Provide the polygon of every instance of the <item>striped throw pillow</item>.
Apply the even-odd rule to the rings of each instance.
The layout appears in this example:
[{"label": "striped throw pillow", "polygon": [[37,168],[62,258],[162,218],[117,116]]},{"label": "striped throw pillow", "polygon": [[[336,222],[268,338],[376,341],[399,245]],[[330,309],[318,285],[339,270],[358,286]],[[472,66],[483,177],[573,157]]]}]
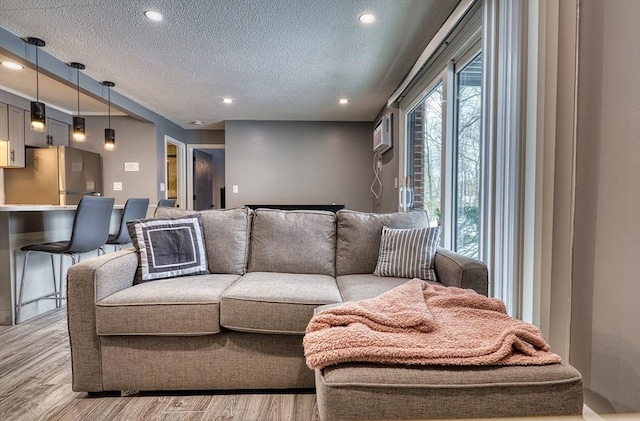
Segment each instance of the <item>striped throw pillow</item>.
[{"label": "striped throw pillow", "polygon": [[433,268],[435,255],[440,233],[440,227],[409,229],[394,229],[383,227],[378,259],[374,275],[404,278],[417,278],[429,281],[437,281]]}]

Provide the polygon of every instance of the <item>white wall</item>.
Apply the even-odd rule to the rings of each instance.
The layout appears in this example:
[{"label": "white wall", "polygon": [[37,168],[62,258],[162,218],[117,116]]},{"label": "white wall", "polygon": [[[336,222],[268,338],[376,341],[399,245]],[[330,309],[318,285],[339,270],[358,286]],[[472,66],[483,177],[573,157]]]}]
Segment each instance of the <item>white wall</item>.
[{"label": "white wall", "polygon": [[585,399],[587,404],[600,413],[640,412],[640,47],[640,2],[633,0],[583,0],[581,4],[579,63],[577,161],[574,246],[570,362],[582,373],[585,381]]},{"label": "white wall", "polygon": [[[370,212],[372,208],[370,185],[372,181],[372,123],[366,122],[236,121],[226,121],[225,126],[225,137],[227,208],[252,204],[344,204],[348,209]],[[237,185],[240,190],[236,195],[232,192],[232,185]]]}]

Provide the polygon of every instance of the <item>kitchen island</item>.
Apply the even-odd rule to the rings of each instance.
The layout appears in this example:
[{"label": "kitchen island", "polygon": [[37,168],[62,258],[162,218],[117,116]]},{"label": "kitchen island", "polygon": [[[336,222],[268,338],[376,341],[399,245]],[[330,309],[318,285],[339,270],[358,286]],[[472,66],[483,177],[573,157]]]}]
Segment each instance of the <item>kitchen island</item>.
[{"label": "kitchen island", "polygon": [[[20,251],[21,247],[30,244],[69,240],[77,205],[9,205],[0,205],[0,325],[10,325],[15,323],[15,307],[25,253]],[[48,254],[33,252],[30,256],[27,277],[25,281],[24,302],[54,292],[51,258]],[[24,321],[49,311],[55,309],[55,300],[44,299],[25,305],[21,311],[21,319]],[[110,233],[118,230],[123,205],[116,205],[112,214]],[[63,276],[66,276],[66,270],[71,264],[71,257],[63,257]],[[57,279],[59,271],[60,258],[55,255],[53,260]],[[96,256],[96,251],[80,255],[81,260]],[[105,249],[109,253],[112,249]]]}]

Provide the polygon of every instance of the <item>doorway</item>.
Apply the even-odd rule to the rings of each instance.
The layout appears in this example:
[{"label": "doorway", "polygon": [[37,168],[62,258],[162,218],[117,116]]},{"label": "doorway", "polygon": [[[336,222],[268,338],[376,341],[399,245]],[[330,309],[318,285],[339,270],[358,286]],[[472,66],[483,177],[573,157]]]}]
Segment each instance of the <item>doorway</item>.
[{"label": "doorway", "polygon": [[214,177],[213,172],[214,166],[213,159],[213,155],[207,151],[196,149],[193,152],[193,176],[194,184],[193,207],[196,211],[215,208],[214,201]]},{"label": "doorway", "polygon": [[165,189],[163,198],[176,200],[176,207],[182,208],[186,208],[186,181],[184,176],[185,172],[185,144],[169,136],[165,136]]},{"label": "doorway", "polygon": [[188,158],[187,157],[188,166],[187,170],[188,180],[188,189],[189,209],[200,210],[215,208],[216,209],[224,209],[226,205],[225,200],[225,156],[224,145],[218,144],[193,144],[188,146],[187,152]]}]

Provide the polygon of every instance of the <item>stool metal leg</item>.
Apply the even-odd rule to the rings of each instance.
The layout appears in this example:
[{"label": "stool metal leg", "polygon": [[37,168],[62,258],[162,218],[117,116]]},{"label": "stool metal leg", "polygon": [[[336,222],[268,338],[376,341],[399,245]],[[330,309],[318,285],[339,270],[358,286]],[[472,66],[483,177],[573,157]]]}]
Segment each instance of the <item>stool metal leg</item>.
[{"label": "stool metal leg", "polygon": [[20,285],[18,301],[16,305],[15,318],[16,325],[20,322],[20,315],[22,304],[23,299],[24,285],[26,269],[29,255],[32,252],[26,251],[25,258],[23,262],[23,266]]},{"label": "stool metal leg", "polygon": [[[60,289],[55,292],[57,293],[56,298],[56,308],[61,308],[62,306],[62,293],[63,271],[63,262],[64,264],[63,258],[64,254],[60,254],[60,258],[59,277],[59,288]],[[59,290],[59,294],[58,293]]]},{"label": "stool metal leg", "polygon": [[[60,298],[61,308],[62,306],[62,300],[66,300],[66,293],[65,295],[66,287],[66,277],[62,277],[62,275],[61,274],[60,289]],[[70,254],[69,257],[70,255],[72,261],[72,265],[76,265],[75,264],[80,262],[80,258],[81,258],[80,254],[76,255],[74,254]],[[77,259],[76,258],[77,255]]]},{"label": "stool metal leg", "polygon": [[56,301],[56,308],[58,308],[58,285],[57,283],[55,274],[56,274],[54,262],[54,255],[50,253],[50,258],[52,270],[52,275],[54,290],[54,297]]}]

